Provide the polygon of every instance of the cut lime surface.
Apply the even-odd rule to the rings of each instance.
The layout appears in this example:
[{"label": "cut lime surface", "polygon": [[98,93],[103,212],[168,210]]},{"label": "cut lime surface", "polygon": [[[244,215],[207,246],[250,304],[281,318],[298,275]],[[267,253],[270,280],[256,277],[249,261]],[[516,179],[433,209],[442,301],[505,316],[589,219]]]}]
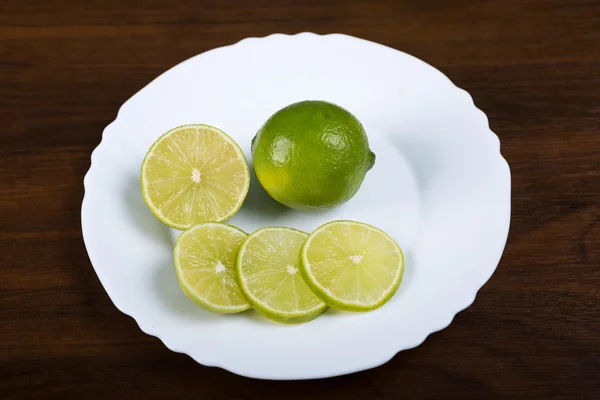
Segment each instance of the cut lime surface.
[{"label": "cut lime surface", "polygon": [[269,227],[257,231],[250,235],[242,245],[238,254],[236,264],[237,277],[242,291],[249,302],[258,312],[273,320],[284,323],[297,323],[310,321],[325,312],[328,308],[326,304],[313,294],[302,278],[299,271],[299,251],[308,234],[294,229],[282,227]]},{"label": "cut lime surface", "polygon": [[233,216],[241,206],[248,192],[250,180],[249,169],[245,156],[236,142],[219,129],[206,125],[185,125],[168,131],[155,142],[147,153],[142,164],[141,177],[142,194],[151,211],[164,223],[176,229],[186,229],[198,223],[207,222],[222,222]]},{"label": "cut lime surface", "polygon": [[174,251],[174,260],[177,274],[181,288],[190,299],[203,308],[219,313],[234,313],[246,310],[251,307],[242,294],[235,278],[234,264],[237,253],[241,244],[246,239],[247,234],[235,227],[218,223],[205,223],[194,226],[180,235],[176,243]]},{"label": "cut lime surface", "polygon": [[395,241],[383,231],[367,224],[351,221],[334,221],[317,228],[305,242],[301,251],[301,270],[303,277],[314,293],[334,308],[353,311],[364,311],[378,308],[390,299],[399,287],[404,272],[404,257],[401,249]]}]

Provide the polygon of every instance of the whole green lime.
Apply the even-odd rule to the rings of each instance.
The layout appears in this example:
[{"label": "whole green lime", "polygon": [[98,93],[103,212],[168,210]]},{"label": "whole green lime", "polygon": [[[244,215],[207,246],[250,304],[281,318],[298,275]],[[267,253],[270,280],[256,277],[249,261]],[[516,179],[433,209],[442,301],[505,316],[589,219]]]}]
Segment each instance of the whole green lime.
[{"label": "whole green lime", "polygon": [[370,150],[367,136],[363,127],[356,117],[346,110],[334,104],[322,101],[303,101],[283,108],[270,117],[260,129],[252,141],[252,153],[254,170],[259,181],[265,190],[277,201],[292,208],[304,210],[322,210],[337,206],[349,200],[358,190],[368,170],[374,166],[375,154]]}]

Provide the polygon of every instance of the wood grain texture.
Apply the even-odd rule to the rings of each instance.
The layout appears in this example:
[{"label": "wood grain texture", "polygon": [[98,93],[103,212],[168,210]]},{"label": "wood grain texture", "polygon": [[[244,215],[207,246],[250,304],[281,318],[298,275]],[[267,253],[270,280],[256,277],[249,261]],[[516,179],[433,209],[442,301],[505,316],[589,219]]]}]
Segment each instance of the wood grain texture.
[{"label": "wood grain texture", "polygon": [[[0,398],[149,398],[262,399],[297,398],[326,399],[446,398],[469,399],[600,399],[600,1],[586,0],[516,0],[494,1],[449,0],[385,1],[284,0],[144,1],[0,0]],[[80,206],[83,195],[82,180],[104,127],[113,120],[121,103],[159,74],[192,55],[251,36],[302,31],[347,33],[398,48],[431,63],[472,94],[477,106],[486,112],[512,170],[513,210],[509,241],[496,273],[480,292],[474,304],[456,317],[450,327],[429,337],[422,346],[399,354],[381,368],[337,378],[304,382],[266,382],[239,377],[222,370],[200,366],[186,356],[170,352],[158,340],[142,333],[132,319],[120,313],[112,304],[95,275],[84,248],[80,227]]]}]

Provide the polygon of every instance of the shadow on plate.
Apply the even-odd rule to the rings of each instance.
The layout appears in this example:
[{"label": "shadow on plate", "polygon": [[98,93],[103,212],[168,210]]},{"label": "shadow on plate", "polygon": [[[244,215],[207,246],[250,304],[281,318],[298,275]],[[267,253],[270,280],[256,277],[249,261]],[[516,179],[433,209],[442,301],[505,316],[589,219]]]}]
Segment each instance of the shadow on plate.
[{"label": "shadow on plate", "polygon": [[406,161],[414,177],[419,193],[424,193],[434,179],[443,169],[444,160],[449,156],[443,152],[444,146],[435,145],[423,139],[419,140],[411,137],[406,137],[402,135],[393,135],[390,141]]},{"label": "shadow on plate", "polygon": [[147,206],[142,196],[139,180],[136,178],[129,181],[124,192],[124,200],[129,210],[128,214],[138,228],[159,245],[166,246],[171,252],[174,242],[170,233],[170,228],[157,219]]},{"label": "shadow on plate", "polygon": [[173,314],[185,319],[203,322],[215,322],[223,316],[212,313],[201,308],[191,301],[180,288],[173,264],[172,262],[166,261],[154,269],[153,284],[154,291],[163,304],[167,307],[168,311]]},{"label": "shadow on plate", "polygon": [[277,202],[265,191],[255,175],[252,165],[250,165],[250,189],[240,211],[244,214],[244,217],[250,217],[266,221],[268,221],[279,218],[285,214],[293,211],[293,210]]},{"label": "shadow on plate", "polygon": [[[196,306],[182,291],[179,286],[172,258],[161,258],[156,266],[148,265],[149,270],[153,271],[152,282],[153,290],[169,312],[189,320],[207,320],[219,317]],[[129,209],[129,214],[137,228],[153,241],[155,245],[163,247],[166,253],[172,255],[175,240],[171,234],[171,229],[156,218],[147,206],[142,196],[139,181],[135,179],[131,179],[124,193],[124,199]]]},{"label": "shadow on plate", "polygon": [[407,250],[403,250],[404,256],[404,271],[402,279],[399,288],[387,304],[400,303],[411,285],[414,278],[414,272],[415,274],[414,266],[414,262],[413,255],[412,251]]},{"label": "shadow on plate", "polygon": [[295,325],[283,324],[273,321],[272,321],[262,315],[255,310],[251,309],[243,313],[243,315],[254,323],[265,325],[273,327],[278,327],[276,326],[285,327],[293,326]]}]

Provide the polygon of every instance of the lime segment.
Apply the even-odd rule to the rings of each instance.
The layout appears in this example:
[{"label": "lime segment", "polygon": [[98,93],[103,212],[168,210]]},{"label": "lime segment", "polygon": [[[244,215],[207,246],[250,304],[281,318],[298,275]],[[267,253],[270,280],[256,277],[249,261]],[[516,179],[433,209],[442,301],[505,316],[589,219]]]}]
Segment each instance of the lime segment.
[{"label": "lime segment", "polygon": [[301,270],[303,277],[314,293],[334,308],[353,311],[364,311],[378,308],[390,299],[399,287],[404,269],[404,257],[401,249],[395,241],[383,231],[367,224],[351,221],[333,221],[322,226],[315,230],[306,241],[301,251]]},{"label": "lime segment", "polygon": [[200,222],[222,222],[234,215],[241,206],[248,192],[250,179],[248,164],[243,153],[234,140],[218,129],[207,125],[186,125],[174,129],[161,136],[152,146],[146,155],[142,164],[141,177],[142,194],[149,207],[158,218],[169,226],[179,229],[186,229]]},{"label": "lime segment", "polygon": [[176,243],[174,251],[174,260],[177,274],[181,288],[188,297],[198,305],[208,310],[220,313],[234,313],[246,310],[250,307],[240,290],[235,277],[234,265],[236,256],[240,246],[248,235],[237,228],[228,225],[216,223],[206,223],[194,226],[180,235]]},{"label": "lime segment", "polygon": [[326,304],[313,294],[302,278],[299,271],[299,251],[308,234],[290,228],[278,227],[271,227],[259,230],[249,236],[242,245],[238,254],[236,265],[237,276],[240,283],[240,288],[252,306],[260,313],[273,320],[284,323],[296,323],[310,321],[323,313],[328,308]]}]

